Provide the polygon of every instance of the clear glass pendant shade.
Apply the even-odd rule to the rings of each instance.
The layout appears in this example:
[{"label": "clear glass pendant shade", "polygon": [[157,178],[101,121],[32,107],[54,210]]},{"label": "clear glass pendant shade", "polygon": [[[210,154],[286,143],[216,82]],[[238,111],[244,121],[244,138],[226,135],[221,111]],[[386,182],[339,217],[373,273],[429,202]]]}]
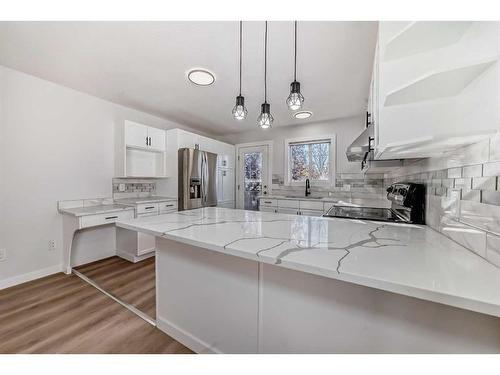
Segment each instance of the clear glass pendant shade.
[{"label": "clear glass pendant shade", "polygon": [[295,111],[300,109],[301,108],[304,101],[304,98],[300,92],[300,83],[295,81],[291,84],[291,90],[290,94],[287,99],[286,102],[289,109]]},{"label": "clear glass pendant shade", "polygon": [[236,104],[233,109],[232,112],[233,117],[237,120],[242,120],[246,118],[248,112],[244,104],[244,98],[241,96],[237,96],[236,100]]},{"label": "clear glass pendant shade", "polygon": [[262,110],[257,120],[259,127],[263,129],[267,129],[271,127],[274,119],[270,112],[270,105],[267,103],[263,103],[262,106]]}]

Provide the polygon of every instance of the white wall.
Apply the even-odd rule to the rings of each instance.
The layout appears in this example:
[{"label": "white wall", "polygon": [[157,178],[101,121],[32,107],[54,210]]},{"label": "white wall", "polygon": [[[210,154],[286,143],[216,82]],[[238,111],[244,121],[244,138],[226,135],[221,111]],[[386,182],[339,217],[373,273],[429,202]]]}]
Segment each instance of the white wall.
[{"label": "white wall", "polygon": [[364,118],[360,116],[340,119],[324,123],[314,123],[301,125],[281,127],[275,127],[269,130],[262,130],[257,128],[253,131],[231,134],[222,138],[223,141],[234,144],[270,140],[274,141],[273,152],[273,174],[284,175],[284,143],[286,138],[297,138],[305,136],[326,135],[335,133],[337,136],[337,144],[336,161],[337,173],[359,173],[361,164],[348,162],[345,152],[347,147],[364,129]]},{"label": "white wall", "polygon": [[[0,66],[0,248],[7,248],[8,259],[0,264],[0,286],[10,280],[32,272],[49,269],[58,269],[62,260],[62,229],[61,218],[56,209],[56,201],[61,200],[111,196],[112,180],[114,172],[114,123],[127,119],[166,129],[181,126],[163,119],[121,106]],[[57,251],[48,252],[49,239],[56,239]]]}]

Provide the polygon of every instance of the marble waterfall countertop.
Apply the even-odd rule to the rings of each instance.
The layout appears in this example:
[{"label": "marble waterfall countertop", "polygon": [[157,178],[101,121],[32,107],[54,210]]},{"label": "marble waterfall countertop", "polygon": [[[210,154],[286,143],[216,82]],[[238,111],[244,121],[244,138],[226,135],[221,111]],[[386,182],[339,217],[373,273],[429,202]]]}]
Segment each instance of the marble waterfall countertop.
[{"label": "marble waterfall countertop", "polygon": [[116,226],[147,233],[214,251],[340,280],[475,311],[500,317],[500,269],[439,233],[426,226],[332,218],[302,216],[219,208],[211,207],[150,217],[119,221]]}]

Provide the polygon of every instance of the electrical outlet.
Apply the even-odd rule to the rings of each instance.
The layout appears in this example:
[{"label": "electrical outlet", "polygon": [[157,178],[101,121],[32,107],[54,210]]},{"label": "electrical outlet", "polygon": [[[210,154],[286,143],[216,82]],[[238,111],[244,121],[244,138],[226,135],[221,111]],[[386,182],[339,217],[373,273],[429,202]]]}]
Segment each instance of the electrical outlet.
[{"label": "electrical outlet", "polygon": [[50,251],[54,251],[56,248],[56,244],[55,240],[49,240],[48,245],[48,250]]},{"label": "electrical outlet", "polygon": [[0,262],[5,261],[7,258],[7,250],[5,249],[0,249]]}]

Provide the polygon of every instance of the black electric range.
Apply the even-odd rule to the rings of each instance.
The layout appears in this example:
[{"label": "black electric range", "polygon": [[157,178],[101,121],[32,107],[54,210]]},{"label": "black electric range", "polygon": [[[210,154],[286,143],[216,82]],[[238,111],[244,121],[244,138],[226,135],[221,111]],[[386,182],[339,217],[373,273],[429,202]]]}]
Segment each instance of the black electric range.
[{"label": "black electric range", "polygon": [[399,182],[391,185],[387,190],[387,197],[391,204],[391,208],[357,207],[359,206],[333,206],[323,217],[329,217],[346,218],[350,219],[367,220],[408,223],[421,224],[425,224],[425,186],[420,184]]}]

